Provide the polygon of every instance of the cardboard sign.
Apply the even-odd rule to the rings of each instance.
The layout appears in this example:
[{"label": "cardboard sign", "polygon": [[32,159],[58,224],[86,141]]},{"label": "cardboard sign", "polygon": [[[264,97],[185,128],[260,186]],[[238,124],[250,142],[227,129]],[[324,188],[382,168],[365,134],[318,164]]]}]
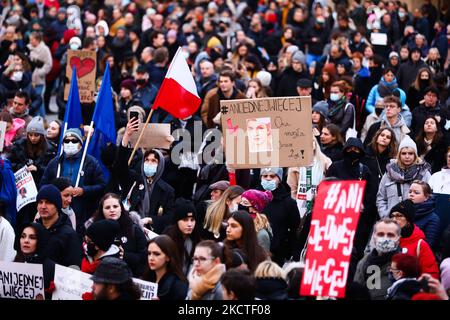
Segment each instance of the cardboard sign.
[{"label": "cardboard sign", "polygon": [[352,247],[363,199],[366,181],[349,181],[325,181],[319,184],[317,197],[314,205],[306,256],[305,268],[302,280],[300,294],[304,296],[333,297],[344,298]]},{"label": "cardboard sign", "polygon": [[42,301],[44,298],[44,287],[43,266],[40,264],[5,262],[0,261],[0,297],[14,299],[33,300],[37,299]]},{"label": "cardboard sign", "polygon": [[36,201],[36,197],[38,192],[32,175],[28,170],[26,166],[14,173],[17,191],[17,197],[16,206],[18,211],[26,205]]},{"label": "cardboard sign", "polygon": [[152,300],[152,298],[156,298],[157,296],[158,288],[158,284],[156,283],[150,282],[135,278],[133,278],[133,282],[139,286],[141,290],[141,296],[140,300]]},{"label": "cardboard sign", "polygon": [[307,166],[311,164],[313,159],[313,146],[311,112],[311,96],[297,97],[265,98],[221,101],[221,119],[227,165],[233,169],[243,168],[286,167]]},{"label": "cardboard sign", "polygon": [[66,267],[56,264],[55,267],[55,274],[54,278],[55,290],[52,295],[52,300],[82,300],[82,294],[86,292],[91,292],[92,290],[93,281],[90,278],[92,275],[85,273],[78,270]]},{"label": "cardboard sign", "polygon": [[3,121],[0,121],[0,152],[3,151],[5,138],[6,130],[7,123]]},{"label": "cardboard sign", "polygon": [[90,103],[94,101],[94,97],[96,74],[96,63],[97,59],[95,51],[79,50],[70,50],[69,48],[67,58],[66,75],[69,81],[65,86],[64,99],[67,102],[70,88],[70,83],[72,76],[72,67],[75,66],[77,71],[77,76],[80,100],[81,103]]},{"label": "cardboard sign", "polygon": [[[165,124],[151,123],[147,125],[147,126],[139,144],[139,148],[157,148],[170,149],[171,144],[173,139],[170,139],[171,135],[170,129],[170,124]],[[134,147],[137,140],[144,125],[141,122],[139,131],[135,132],[130,138],[130,142],[132,147]]]}]

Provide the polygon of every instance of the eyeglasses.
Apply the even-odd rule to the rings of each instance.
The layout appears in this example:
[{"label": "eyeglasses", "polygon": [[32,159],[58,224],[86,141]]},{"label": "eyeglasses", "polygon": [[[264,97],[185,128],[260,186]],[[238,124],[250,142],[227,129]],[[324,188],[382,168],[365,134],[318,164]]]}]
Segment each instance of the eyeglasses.
[{"label": "eyeglasses", "polygon": [[395,218],[393,219],[400,218],[398,219],[403,218],[404,218],[406,217],[402,214],[398,213],[393,213],[395,214],[391,214],[391,218]]},{"label": "eyeglasses", "polygon": [[392,267],[388,267],[387,270],[389,272],[397,272],[401,270],[393,268]]},{"label": "eyeglasses", "polygon": [[198,257],[193,257],[191,261],[194,265],[197,261],[198,262],[201,264],[209,260],[211,260],[211,261],[215,259],[216,258],[212,258]]},{"label": "eyeglasses", "polygon": [[80,142],[76,139],[64,139],[63,142],[66,143],[72,143],[76,144]]}]

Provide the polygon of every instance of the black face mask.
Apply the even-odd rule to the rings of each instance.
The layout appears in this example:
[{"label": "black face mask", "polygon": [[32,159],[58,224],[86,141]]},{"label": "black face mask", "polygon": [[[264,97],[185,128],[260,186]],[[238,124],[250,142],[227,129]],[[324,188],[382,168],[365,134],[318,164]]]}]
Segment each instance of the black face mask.
[{"label": "black face mask", "polygon": [[238,210],[240,210],[245,211],[249,213],[249,208],[251,207],[244,206],[240,204],[238,204]]},{"label": "black face mask", "polygon": [[428,86],[429,84],[429,79],[420,79],[419,81],[420,87],[424,88]]},{"label": "black face mask", "polygon": [[382,113],[384,109],[382,108],[375,108],[375,112],[377,116],[380,116]]},{"label": "black face mask", "polygon": [[344,152],[344,154],[343,156],[345,161],[350,163],[353,164],[361,159],[362,155],[361,153],[353,152],[355,151],[352,151],[348,152]]},{"label": "black face mask", "polygon": [[98,252],[98,250],[95,245],[95,244],[91,242],[87,244],[87,248],[86,252],[88,255],[89,256],[93,258]]},{"label": "black face mask", "polygon": [[226,31],[226,27],[222,26],[219,26],[219,32],[223,33],[224,32]]},{"label": "black face mask", "polygon": [[147,81],[148,80],[143,79],[137,79],[136,82],[136,84],[142,86],[143,84],[144,86]]}]

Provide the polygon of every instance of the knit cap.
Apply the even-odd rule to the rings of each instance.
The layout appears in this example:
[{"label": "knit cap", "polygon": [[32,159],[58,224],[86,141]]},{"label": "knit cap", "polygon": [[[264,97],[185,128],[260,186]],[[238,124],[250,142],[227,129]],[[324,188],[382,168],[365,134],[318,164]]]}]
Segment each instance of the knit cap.
[{"label": "knit cap", "polygon": [[403,148],[412,148],[417,156],[417,147],[415,142],[407,135],[406,135],[401,142],[399,147],[398,149],[399,153]]},{"label": "knit cap", "polygon": [[80,142],[81,143],[83,143],[83,140],[81,130],[77,128],[69,128],[71,129],[67,129],[64,134],[64,138],[68,137],[70,137],[68,136],[77,138]]},{"label": "knit cap", "polygon": [[36,199],[36,203],[39,203],[40,200],[46,200],[51,203],[55,205],[58,210],[59,211],[62,207],[62,199],[60,191],[53,185],[48,184],[43,186],[42,186],[37,195]]},{"label": "knit cap", "polygon": [[119,223],[115,220],[108,219],[104,219],[93,223],[86,231],[86,235],[90,238],[95,245],[103,251],[107,251],[114,242],[115,238],[119,235],[120,229]]},{"label": "knit cap", "polygon": [[130,280],[133,276],[131,271],[126,262],[121,259],[113,257],[106,257],[102,259],[91,278],[91,280],[97,283],[118,284],[122,284]]},{"label": "knit cap", "polygon": [[304,53],[300,50],[299,50],[295,52],[292,57],[292,61],[299,62],[303,64],[307,63],[306,62],[306,57]]},{"label": "knit cap", "polygon": [[44,127],[44,121],[42,117],[41,116],[37,116],[33,118],[32,119],[29,123],[26,129],[26,133],[36,133],[45,136],[46,134]]},{"label": "knit cap", "polygon": [[271,173],[273,173],[278,176],[279,180],[282,181],[283,173],[283,169],[278,167],[274,167],[270,168],[262,168],[260,172],[260,175]]},{"label": "knit cap", "polygon": [[262,212],[266,206],[270,201],[272,201],[273,197],[272,193],[269,191],[261,191],[253,189],[251,189],[246,191],[242,194],[242,198],[245,198],[250,202],[251,206],[255,208],[258,212]]},{"label": "knit cap", "polygon": [[405,216],[406,220],[410,223],[413,224],[415,219],[416,210],[412,201],[408,199],[403,201],[402,201],[394,206],[390,211],[390,216],[392,216],[392,214],[396,212],[400,213]]},{"label": "knit cap", "polygon": [[312,112],[316,112],[320,114],[325,118],[329,117],[328,116],[328,104],[327,102],[323,100],[324,101],[319,101],[313,105]]},{"label": "knit cap", "polygon": [[177,198],[174,205],[174,210],[173,221],[174,223],[178,222],[178,221],[188,217],[192,217],[196,220],[196,210],[194,205],[193,202],[184,198]]}]

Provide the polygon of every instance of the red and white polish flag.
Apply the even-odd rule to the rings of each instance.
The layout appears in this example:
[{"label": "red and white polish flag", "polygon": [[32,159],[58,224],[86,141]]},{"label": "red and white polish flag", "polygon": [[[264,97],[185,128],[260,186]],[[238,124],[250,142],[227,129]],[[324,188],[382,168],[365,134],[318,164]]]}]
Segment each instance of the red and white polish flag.
[{"label": "red and white polish flag", "polygon": [[201,100],[198,95],[196,85],[186,60],[183,56],[181,46],[176,53],[170,65],[167,73],[164,79],[157,96],[153,105],[153,109],[162,108],[176,118],[183,119],[188,117],[195,113],[200,106]]}]

